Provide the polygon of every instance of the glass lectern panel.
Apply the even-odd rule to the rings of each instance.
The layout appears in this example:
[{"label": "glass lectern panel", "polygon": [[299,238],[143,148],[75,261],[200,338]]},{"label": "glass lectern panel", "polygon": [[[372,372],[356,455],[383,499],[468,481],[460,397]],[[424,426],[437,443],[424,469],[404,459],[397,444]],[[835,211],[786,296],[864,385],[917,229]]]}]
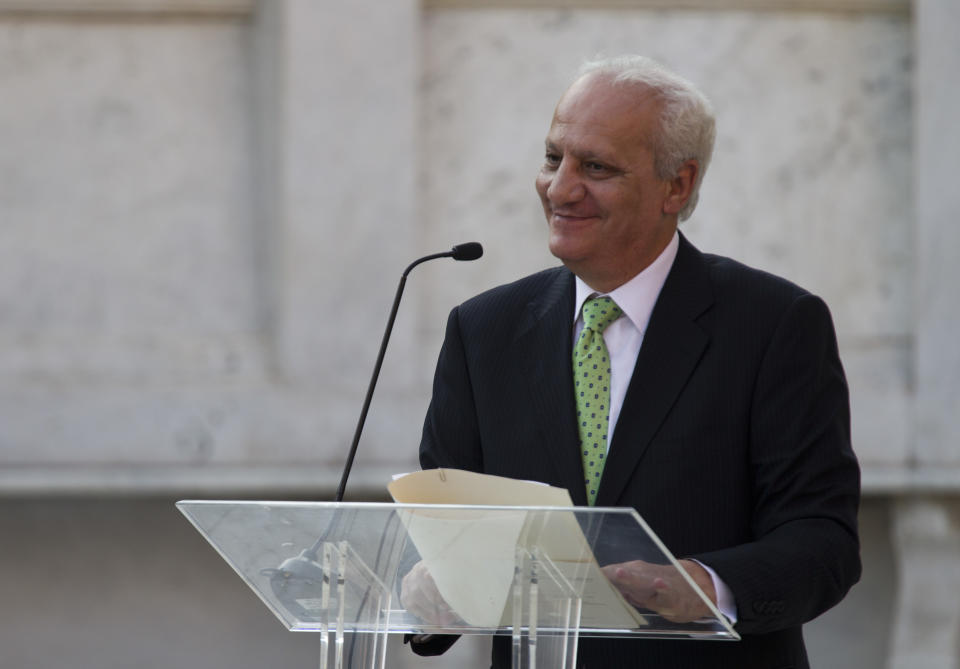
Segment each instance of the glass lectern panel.
[{"label": "glass lectern panel", "polygon": [[[689,578],[638,514],[629,508],[528,507],[233,501],[181,501],[177,506],[289,630],[384,634],[395,633],[522,634],[525,644],[552,635],[566,635],[561,653],[574,654],[577,635],[636,636],[736,640],[738,635]],[[676,570],[680,583],[707,603],[713,615],[695,622],[675,623],[655,612],[630,605],[604,575],[603,567],[638,560],[657,569]],[[401,605],[401,588],[426,596],[403,596],[412,606]]]}]

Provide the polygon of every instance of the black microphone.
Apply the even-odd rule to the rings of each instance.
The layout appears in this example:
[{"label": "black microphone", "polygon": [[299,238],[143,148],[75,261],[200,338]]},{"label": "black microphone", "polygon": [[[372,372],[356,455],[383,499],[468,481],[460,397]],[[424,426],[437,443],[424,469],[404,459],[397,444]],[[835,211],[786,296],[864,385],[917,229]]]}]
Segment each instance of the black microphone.
[{"label": "black microphone", "polygon": [[457,261],[471,261],[480,258],[483,254],[483,249],[480,243],[474,242],[469,242],[454,246],[449,254]]},{"label": "black microphone", "polygon": [[375,365],[346,462],[335,498],[336,503],[342,501],[348,479],[356,453],[358,445],[374,390],[376,385],[403,291],[407,276],[412,269],[423,262],[437,258],[448,257],[461,261],[470,261],[480,258],[483,253],[482,245],[476,242],[469,242],[454,246],[450,251],[428,255],[418,259],[409,265],[402,273]]}]

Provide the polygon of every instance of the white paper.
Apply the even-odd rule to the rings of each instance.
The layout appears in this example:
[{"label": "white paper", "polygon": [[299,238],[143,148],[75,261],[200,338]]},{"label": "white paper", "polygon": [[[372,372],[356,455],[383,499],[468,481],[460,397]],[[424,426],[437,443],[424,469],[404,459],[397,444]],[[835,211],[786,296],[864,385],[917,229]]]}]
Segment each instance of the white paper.
[{"label": "white paper", "polygon": [[[643,617],[627,603],[601,572],[572,512],[550,514],[545,526],[531,527],[529,513],[523,510],[511,511],[478,509],[418,509],[403,515],[407,530],[444,600],[468,624],[475,627],[495,628],[510,624],[506,606],[513,581],[517,546],[537,548],[556,566],[582,598],[581,626],[630,630],[647,624]],[[539,483],[451,469],[434,469],[398,476],[387,486],[396,503],[423,504],[573,507],[568,490]]]}]

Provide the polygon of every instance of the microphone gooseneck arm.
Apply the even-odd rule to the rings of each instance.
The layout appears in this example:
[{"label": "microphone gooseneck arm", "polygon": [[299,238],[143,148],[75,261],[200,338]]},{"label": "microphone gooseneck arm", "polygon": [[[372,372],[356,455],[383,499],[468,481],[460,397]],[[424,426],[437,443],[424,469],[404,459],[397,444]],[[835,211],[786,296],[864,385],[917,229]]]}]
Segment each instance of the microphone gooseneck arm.
[{"label": "microphone gooseneck arm", "polygon": [[405,269],[401,276],[383,337],[356,428],[334,501],[341,502],[345,492],[347,482],[355,457],[363,428],[382,365],[388,343],[393,327],[405,285],[407,276],[413,268],[422,263],[436,258],[449,257],[462,261],[474,260],[482,256],[483,251],[481,244],[474,242],[469,242],[452,247],[450,251],[428,255],[416,260]]}]

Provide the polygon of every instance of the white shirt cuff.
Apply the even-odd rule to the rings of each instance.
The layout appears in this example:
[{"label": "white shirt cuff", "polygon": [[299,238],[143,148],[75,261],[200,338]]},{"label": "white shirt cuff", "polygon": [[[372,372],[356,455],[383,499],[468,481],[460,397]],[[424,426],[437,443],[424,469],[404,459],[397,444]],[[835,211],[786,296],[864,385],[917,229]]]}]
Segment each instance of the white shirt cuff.
[{"label": "white shirt cuff", "polygon": [[712,568],[696,560],[692,560],[705,569],[711,577],[717,598],[717,609],[734,625],[737,621],[737,611],[734,597],[730,589],[716,573]]}]

